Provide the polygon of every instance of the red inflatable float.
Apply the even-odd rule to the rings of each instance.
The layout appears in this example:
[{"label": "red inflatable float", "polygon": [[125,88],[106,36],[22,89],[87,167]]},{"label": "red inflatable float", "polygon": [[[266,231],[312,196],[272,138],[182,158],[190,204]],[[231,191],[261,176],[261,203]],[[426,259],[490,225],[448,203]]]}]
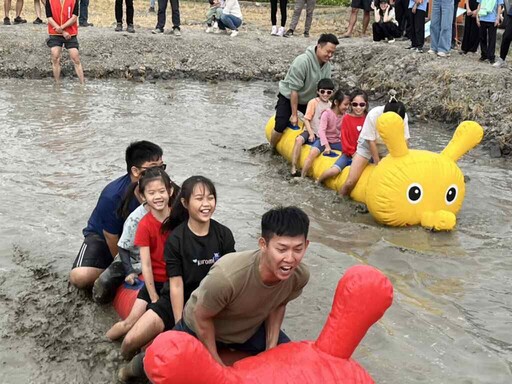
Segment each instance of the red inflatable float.
[{"label": "red inflatable float", "polygon": [[143,283],[142,274],[139,277],[139,282],[133,286],[125,283],[118,287],[112,305],[122,320],[126,319],[130,313],[139,291],[145,283]]},{"label": "red inflatable float", "polygon": [[287,343],[253,357],[248,357],[237,362],[231,367],[223,367],[214,360],[201,342],[184,332],[170,331],[159,335],[147,350],[144,363],[146,373],[153,384],[266,384],[307,383],[311,384],[352,383],[375,383],[370,376],[351,356],[371,325],[380,319],[393,301],[393,288],[388,278],[375,268],[368,266],[354,266],[349,269],[338,283],[331,312],[321,333],[316,341],[304,341]]}]

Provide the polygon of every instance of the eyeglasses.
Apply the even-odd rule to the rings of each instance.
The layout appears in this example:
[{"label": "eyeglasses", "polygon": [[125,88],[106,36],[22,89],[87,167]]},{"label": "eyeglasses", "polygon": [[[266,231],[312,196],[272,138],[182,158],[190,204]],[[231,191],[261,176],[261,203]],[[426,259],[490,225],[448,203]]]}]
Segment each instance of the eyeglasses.
[{"label": "eyeglasses", "polygon": [[148,170],[149,169],[157,168],[162,170],[166,170],[166,166],[168,166],[164,163],[160,165],[157,165],[149,167],[138,167],[138,168],[143,170],[144,171]]},{"label": "eyeglasses", "polygon": [[366,105],[366,103],[364,102],[359,103],[355,102],[353,102],[351,103],[352,107],[358,107],[358,106],[362,108],[364,108]]},{"label": "eyeglasses", "polygon": [[333,90],[323,89],[319,89],[319,93],[322,95],[326,94],[327,95],[331,95],[333,92]]}]

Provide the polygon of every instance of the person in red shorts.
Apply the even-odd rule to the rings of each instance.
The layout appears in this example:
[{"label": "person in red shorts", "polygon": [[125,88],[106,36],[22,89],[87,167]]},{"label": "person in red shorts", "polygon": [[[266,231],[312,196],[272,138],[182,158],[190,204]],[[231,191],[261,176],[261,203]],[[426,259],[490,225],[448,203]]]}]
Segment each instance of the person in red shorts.
[{"label": "person in red shorts", "polygon": [[63,45],[68,50],[70,58],[73,62],[77,76],[81,84],[84,85],[84,79],[83,70],[78,51],[79,45],[77,37],[78,31],[78,25],[77,23],[79,8],[77,0],[47,0],[45,7],[48,20],[48,28],[49,36],[47,43],[51,50],[51,54],[53,74],[56,82],[60,83],[60,77],[61,67],[60,63]]}]

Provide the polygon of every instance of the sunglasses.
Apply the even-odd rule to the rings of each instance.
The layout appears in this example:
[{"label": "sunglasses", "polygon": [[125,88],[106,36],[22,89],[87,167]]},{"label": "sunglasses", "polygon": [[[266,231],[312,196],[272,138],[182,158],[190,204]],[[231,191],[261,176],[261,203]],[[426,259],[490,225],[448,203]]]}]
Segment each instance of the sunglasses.
[{"label": "sunglasses", "polygon": [[321,89],[319,89],[319,93],[322,95],[326,94],[327,95],[331,95],[333,92],[333,90]]},{"label": "sunglasses", "polygon": [[162,170],[166,170],[166,166],[168,166],[164,163],[162,164],[157,166],[145,167],[138,167],[138,168],[143,170],[144,171],[149,170],[147,169],[152,169],[157,168]]},{"label": "sunglasses", "polygon": [[353,102],[351,103],[352,107],[358,107],[358,106],[362,108],[364,108],[366,105],[366,103],[364,102],[359,103],[355,102]]}]

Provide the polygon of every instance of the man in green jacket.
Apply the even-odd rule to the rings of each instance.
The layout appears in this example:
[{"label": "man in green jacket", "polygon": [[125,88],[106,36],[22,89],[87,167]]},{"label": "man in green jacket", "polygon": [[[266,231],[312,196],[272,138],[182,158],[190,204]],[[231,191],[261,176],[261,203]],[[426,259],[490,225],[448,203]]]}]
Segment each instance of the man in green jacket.
[{"label": "man in green jacket", "polygon": [[307,48],[306,52],[296,57],[289,69],[284,80],[280,81],[278,99],[276,106],[275,126],[271,136],[270,145],[275,148],[289,122],[295,126],[298,122],[298,111],[305,113],[308,102],[316,96],[318,80],[325,78],[331,78],[331,65],[329,61],[333,56],[339,42],[336,36],[332,34],[322,34],[319,39],[316,46],[311,46]]}]

